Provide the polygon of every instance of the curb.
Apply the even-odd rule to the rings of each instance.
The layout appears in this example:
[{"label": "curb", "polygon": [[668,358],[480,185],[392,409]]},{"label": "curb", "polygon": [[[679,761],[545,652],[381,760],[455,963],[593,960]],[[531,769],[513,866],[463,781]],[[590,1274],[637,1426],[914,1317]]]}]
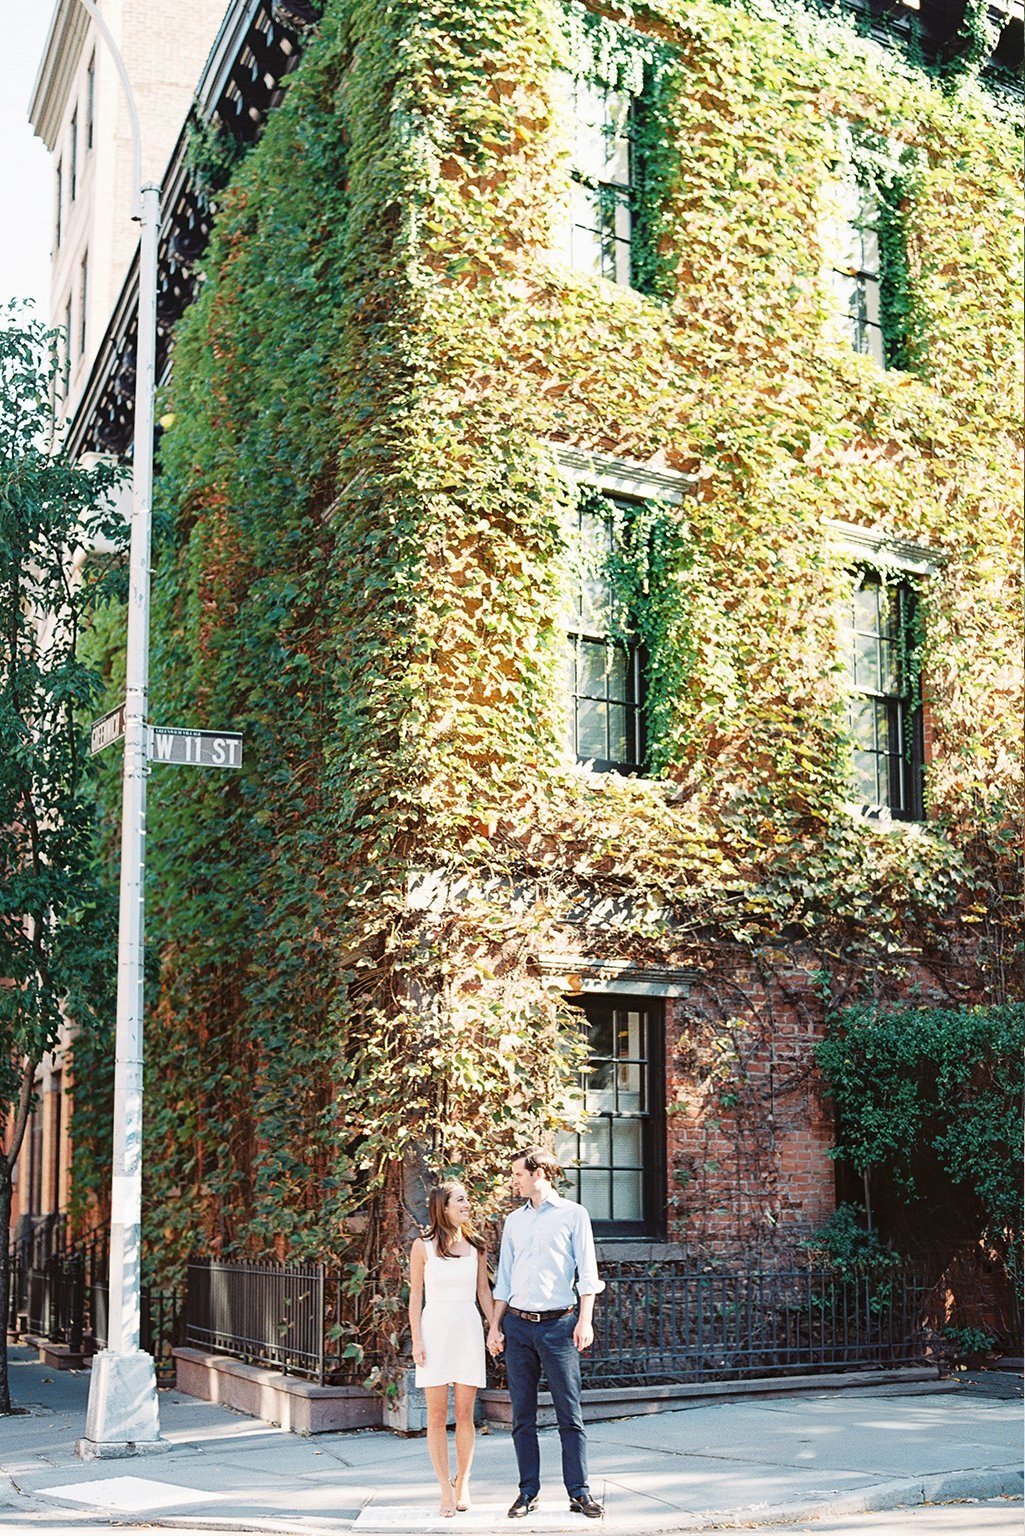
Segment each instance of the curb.
[{"label": "curb", "polygon": [[1023,1471],[1018,1468],[997,1468],[977,1471],[961,1471],[935,1475],[922,1479],[895,1480],[858,1493],[818,1502],[758,1507],[702,1514],[659,1524],[645,1525],[645,1531],[657,1536],[673,1532],[724,1529],[747,1529],[753,1526],[788,1526],[812,1521],[964,1500],[979,1501],[1002,1497],[1023,1497]]},{"label": "curb", "polygon": [[[925,1478],[894,1480],[864,1491],[821,1501],[692,1513],[677,1511],[640,1520],[633,1514],[627,1527],[613,1516],[590,1529],[632,1536],[670,1536],[674,1533],[792,1526],[800,1523],[944,1502],[1023,1496],[1023,1472],[1017,1466],[935,1474]],[[156,1531],[191,1530],[234,1536],[298,1536],[335,1535],[353,1531],[355,1520],[312,1516],[296,1520],[242,1520],[181,1515],[149,1516],[140,1511],[135,1517],[121,1513],[116,1517],[122,1529],[143,1528]],[[92,1511],[74,1519],[73,1529],[109,1529],[110,1515]],[[417,1511],[410,1510],[410,1530],[417,1526]],[[582,1522],[567,1523],[567,1530],[583,1530]],[[373,1536],[373,1525],[359,1527]]]}]

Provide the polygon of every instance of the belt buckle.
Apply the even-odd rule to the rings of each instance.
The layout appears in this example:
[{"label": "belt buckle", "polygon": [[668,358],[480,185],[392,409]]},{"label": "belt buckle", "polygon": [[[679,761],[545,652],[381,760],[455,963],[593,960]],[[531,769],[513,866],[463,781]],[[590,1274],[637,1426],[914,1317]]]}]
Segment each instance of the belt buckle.
[{"label": "belt buckle", "polygon": [[534,1323],[540,1323],[542,1316],[540,1312],[524,1312],[522,1316],[524,1320]]}]

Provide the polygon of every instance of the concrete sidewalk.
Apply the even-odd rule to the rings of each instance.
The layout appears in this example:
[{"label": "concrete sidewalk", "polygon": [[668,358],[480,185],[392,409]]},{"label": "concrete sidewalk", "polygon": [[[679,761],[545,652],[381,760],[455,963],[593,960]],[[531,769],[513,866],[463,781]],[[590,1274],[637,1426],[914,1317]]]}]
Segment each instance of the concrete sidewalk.
[{"label": "concrete sidewalk", "polygon": [[119,1461],[79,1462],[73,1449],[84,1423],[88,1373],[58,1373],[38,1364],[28,1350],[11,1351],[14,1400],[30,1412],[0,1420],[0,1532],[39,1533],[135,1527],[196,1531],[451,1533],[606,1531],[612,1536],[781,1523],[946,1500],[1020,1495],[1022,1487],[1021,1382],[1010,1376],[965,1377],[924,1390],[921,1385],[841,1390],[752,1400],[701,1402],[670,1412],[589,1425],[591,1490],[607,1507],[602,1525],[570,1514],[560,1485],[558,1433],[542,1432],[543,1490],[538,1514],[513,1525],[504,1514],[515,1493],[515,1465],[508,1433],[479,1434],[474,1469],[475,1509],[450,1520],[437,1517],[437,1495],[423,1440],[372,1429],[304,1439],[170,1390],[159,1395],[166,1454]]}]

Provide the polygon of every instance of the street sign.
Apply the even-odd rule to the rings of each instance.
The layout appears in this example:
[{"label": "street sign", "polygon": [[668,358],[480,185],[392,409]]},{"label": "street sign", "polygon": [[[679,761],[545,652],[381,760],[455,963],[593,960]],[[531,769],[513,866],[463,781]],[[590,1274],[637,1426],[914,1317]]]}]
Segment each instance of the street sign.
[{"label": "street sign", "polygon": [[151,763],[164,763],[221,768],[239,768],[242,762],[242,734],[232,732],[218,732],[180,728],[151,727],[149,739],[149,759]]},{"label": "street sign", "polygon": [[94,755],[125,735],[125,706],[122,704],[93,724],[90,735],[90,755]]}]

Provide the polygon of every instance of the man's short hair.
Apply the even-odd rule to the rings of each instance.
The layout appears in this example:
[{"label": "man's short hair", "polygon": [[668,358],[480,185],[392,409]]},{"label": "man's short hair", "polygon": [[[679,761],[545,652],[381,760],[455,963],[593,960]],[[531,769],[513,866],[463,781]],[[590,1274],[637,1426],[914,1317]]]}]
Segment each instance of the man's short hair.
[{"label": "man's short hair", "polygon": [[560,1176],[562,1171],[560,1163],[554,1154],[537,1145],[533,1145],[514,1154],[512,1162],[523,1160],[528,1171],[532,1173],[542,1172],[552,1183]]}]

